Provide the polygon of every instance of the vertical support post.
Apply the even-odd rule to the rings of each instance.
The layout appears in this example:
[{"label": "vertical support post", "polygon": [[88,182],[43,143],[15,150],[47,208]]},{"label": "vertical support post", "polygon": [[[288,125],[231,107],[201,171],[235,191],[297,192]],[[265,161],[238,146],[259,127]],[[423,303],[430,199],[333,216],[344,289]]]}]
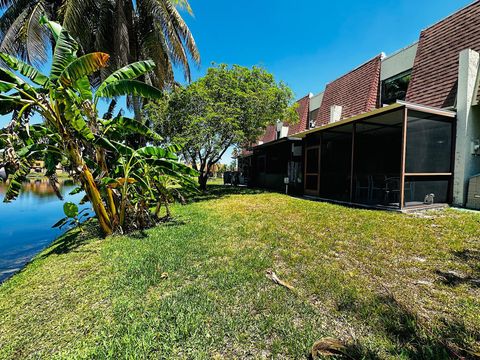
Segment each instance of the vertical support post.
[{"label": "vertical support post", "polygon": [[473,50],[467,49],[460,52],[459,56],[458,79],[456,106],[457,113],[455,147],[454,177],[453,180],[453,204],[459,206],[465,206],[466,204],[468,185],[469,178],[480,170],[480,163],[479,159],[472,155],[471,146],[471,141],[480,138],[480,128],[478,125],[478,114],[473,107],[476,103],[478,84],[478,80],[480,77],[479,64],[480,66],[480,54]]},{"label": "vertical support post", "polygon": [[408,121],[408,109],[404,106],[403,113],[402,138],[401,149],[401,160],[400,179],[400,183],[399,206],[400,210],[404,208],[405,200],[404,196],[405,184],[405,174],[406,152],[407,131]]},{"label": "vertical support post", "polygon": [[354,202],[353,201],[353,187],[354,167],[354,157],[355,141],[356,127],[356,123],[354,123],[352,127],[352,138],[351,155],[350,184],[350,203]]}]

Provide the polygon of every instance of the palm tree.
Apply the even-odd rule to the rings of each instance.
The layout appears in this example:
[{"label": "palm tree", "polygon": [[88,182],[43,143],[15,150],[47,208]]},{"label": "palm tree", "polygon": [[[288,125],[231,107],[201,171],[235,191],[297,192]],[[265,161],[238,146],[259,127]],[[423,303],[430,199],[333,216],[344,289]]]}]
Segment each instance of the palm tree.
[{"label": "palm tree", "polygon": [[[154,71],[146,74],[142,80],[159,88],[174,86],[174,66],[182,68],[186,80],[191,81],[190,63],[200,63],[200,57],[195,41],[187,25],[177,9],[183,9],[193,15],[188,0],[16,0],[0,0],[0,6],[5,9],[0,19],[0,51],[17,56],[31,64],[38,65],[46,62],[51,52],[52,39],[49,32],[38,23],[43,14],[50,18],[62,22],[64,26],[80,44],[83,52],[100,51],[111,55],[109,67],[100,71],[98,81],[105,79],[112,71],[129,63],[152,58],[156,64]],[[134,109],[136,118],[140,119],[142,100],[138,97],[129,96],[126,103]]]}]

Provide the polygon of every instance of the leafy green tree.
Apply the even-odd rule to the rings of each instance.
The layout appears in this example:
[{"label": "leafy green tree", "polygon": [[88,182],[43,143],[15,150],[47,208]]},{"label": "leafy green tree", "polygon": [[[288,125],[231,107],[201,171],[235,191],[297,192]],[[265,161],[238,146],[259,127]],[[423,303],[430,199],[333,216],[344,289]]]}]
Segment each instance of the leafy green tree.
[{"label": "leafy green tree", "polygon": [[279,119],[287,120],[293,123],[299,119],[293,104],[293,93],[283,82],[277,83],[272,75],[258,67],[248,68],[236,65],[230,67],[223,64],[209,69],[206,76],[183,88],[177,89],[169,93],[162,99],[148,105],[146,109],[146,116],[155,129],[164,136],[164,144],[174,143],[183,145],[182,155],[185,161],[200,173],[199,182],[201,188],[205,189],[211,167],[219,161],[227,150],[234,146],[243,147],[255,142],[262,133],[266,125],[274,123]]},{"label": "leafy green tree", "polygon": [[[47,172],[55,184],[55,167],[60,161],[80,184],[92,206],[104,234],[108,235],[115,231],[122,232],[151,225],[150,206],[158,200],[158,194],[154,190],[155,174],[166,174],[178,178],[185,183],[193,182],[190,177],[196,175],[194,171],[176,161],[176,147],[162,148],[150,146],[135,150],[125,145],[125,137],[129,135],[144,136],[152,141],[160,141],[161,137],[137,121],[120,116],[103,119],[98,116],[97,103],[102,98],[109,98],[130,94],[150,98],[158,98],[162,91],[136,79],[155,68],[153,61],[142,61],[130,64],[114,72],[104,80],[94,93],[88,77],[105,67],[109,59],[109,54],[98,52],[77,56],[79,45],[63,27],[42,17],[41,23],[49,28],[56,43],[53,54],[51,70],[48,76],[22,61],[5,53],[0,53],[0,57],[7,67],[0,67],[0,114],[13,114],[12,123],[0,132],[0,146],[3,150],[0,161],[11,175],[5,201],[9,202],[18,196],[22,182],[36,160],[44,160]],[[36,112],[44,121],[40,124],[30,124],[30,118]]]},{"label": "leafy green tree", "polygon": [[[156,66],[150,73],[142,75],[142,80],[159,88],[174,85],[174,66],[182,67],[186,79],[190,81],[190,62],[199,63],[200,57],[195,41],[187,25],[179,12],[178,8],[183,9],[192,14],[188,0],[54,0],[1,0],[1,6],[6,9],[0,17],[0,50],[23,60],[30,64],[37,65],[45,63],[50,58],[50,49],[53,39],[45,27],[39,25],[40,18],[45,14],[50,18],[61,23],[79,43],[83,52],[101,51],[110,54],[109,66],[102,68],[96,75],[100,75],[100,80],[105,79],[113,71],[130,63],[153,58]],[[128,93],[127,103],[134,110],[136,119],[140,121],[141,109],[143,102],[142,98]]]}]

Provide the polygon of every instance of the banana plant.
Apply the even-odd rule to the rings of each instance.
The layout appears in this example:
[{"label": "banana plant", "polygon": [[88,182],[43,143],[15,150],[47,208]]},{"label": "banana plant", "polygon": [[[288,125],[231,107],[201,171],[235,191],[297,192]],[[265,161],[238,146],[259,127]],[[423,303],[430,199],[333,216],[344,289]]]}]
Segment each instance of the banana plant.
[{"label": "banana plant", "polygon": [[[176,161],[171,151],[158,148],[134,150],[124,145],[126,135],[141,136],[153,140],[160,140],[160,136],[136,121],[120,115],[112,119],[99,119],[97,106],[100,99],[110,99],[125,95],[132,95],[147,98],[159,98],[163,92],[136,79],[155,68],[154,61],[140,61],[124,67],[112,73],[95,91],[89,79],[93,74],[107,66],[110,55],[100,52],[80,55],[79,45],[61,25],[42,17],[41,24],[49,29],[55,42],[50,73],[46,75],[30,65],[6,53],[0,53],[0,58],[5,66],[0,67],[0,114],[12,114],[12,120],[9,126],[0,132],[1,163],[11,174],[5,201],[13,201],[18,195],[22,181],[29,172],[34,160],[44,159],[48,174],[54,177],[54,168],[60,161],[80,184],[90,202],[105,236],[117,230],[125,231],[125,213],[122,220],[117,208],[123,204],[136,203],[132,198],[133,191],[118,192],[103,179],[115,178],[115,174],[122,168],[122,160],[127,155],[134,156],[138,164],[150,164],[158,173],[175,172],[177,176],[190,177],[192,172]],[[141,176],[140,165],[133,169],[135,181],[145,182],[145,178]],[[30,125],[30,118],[37,113],[44,121],[40,124]]]}]

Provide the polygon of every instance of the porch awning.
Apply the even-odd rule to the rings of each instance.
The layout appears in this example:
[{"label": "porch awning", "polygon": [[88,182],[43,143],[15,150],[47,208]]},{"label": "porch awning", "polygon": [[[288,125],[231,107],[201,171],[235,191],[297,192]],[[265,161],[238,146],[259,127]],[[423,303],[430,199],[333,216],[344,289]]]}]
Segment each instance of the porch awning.
[{"label": "porch awning", "polygon": [[352,123],[372,117],[387,113],[396,110],[404,108],[411,110],[420,111],[425,113],[443,116],[452,118],[456,117],[456,112],[454,111],[437,108],[416,104],[411,103],[403,101],[397,101],[396,103],[368,112],[364,113],[339,121],[322,126],[311,129],[300,133],[295,134],[294,137],[299,138],[304,138],[308,135],[314,133],[323,131],[351,123]]}]

